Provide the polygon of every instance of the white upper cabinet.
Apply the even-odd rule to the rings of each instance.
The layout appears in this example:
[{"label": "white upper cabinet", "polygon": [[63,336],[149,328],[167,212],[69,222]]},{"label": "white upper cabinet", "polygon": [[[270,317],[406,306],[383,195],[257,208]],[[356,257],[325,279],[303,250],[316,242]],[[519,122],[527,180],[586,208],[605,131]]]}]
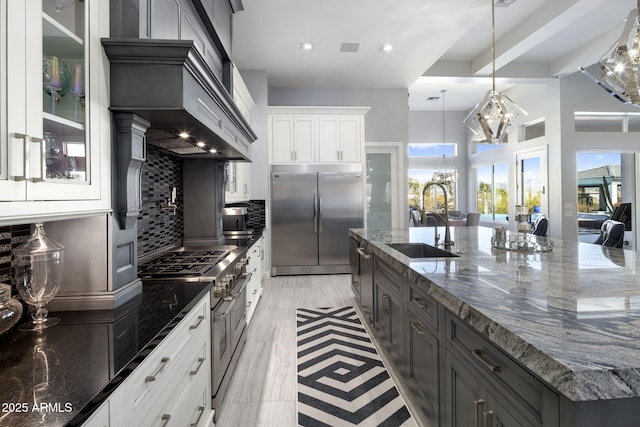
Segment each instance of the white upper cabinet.
[{"label": "white upper cabinet", "polygon": [[[225,196],[225,203],[231,203],[249,201],[251,197],[250,191],[251,171],[251,163],[242,161],[231,161],[229,164],[229,174]],[[233,100],[244,119],[250,124],[251,112],[255,104],[240,74],[234,64],[233,71]]]},{"label": "white upper cabinet", "polygon": [[108,102],[108,66],[99,38],[108,35],[109,2],[90,2],[78,0],[66,2],[7,0],[0,3],[0,222],[23,216],[57,217],[82,212],[98,212],[110,209],[109,179],[110,175],[110,140]]},{"label": "white upper cabinet", "polygon": [[292,163],[362,163],[364,148],[364,116],[369,109],[368,107],[270,107],[269,114],[271,163],[275,164]]},{"label": "white upper cabinet", "polygon": [[275,115],[270,117],[270,127],[271,153],[272,163],[315,163],[316,126],[316,120],[315,116],[300,115]]},{"label": "white upper cabinet", "polygon": [[360,163],[362,158],[362,152],[364,144],[363,137],[363,116],[357,115],[343,115],[339,116],[318,116],[318,131],[319,163]]},{"label": "white upper cabinet", "polygon": [[255,103],[239,72],[233,64],[233,99],[240,112],[246,121],[250,123],[251,110],[255,105]]},{"label": "white upper cabinet", "polygon": [[225,203],[233,203],[249,201],[251,197],[250,191],[251,163],[242,161],[231,161],[229,164],[227,185],[225,193]]}]

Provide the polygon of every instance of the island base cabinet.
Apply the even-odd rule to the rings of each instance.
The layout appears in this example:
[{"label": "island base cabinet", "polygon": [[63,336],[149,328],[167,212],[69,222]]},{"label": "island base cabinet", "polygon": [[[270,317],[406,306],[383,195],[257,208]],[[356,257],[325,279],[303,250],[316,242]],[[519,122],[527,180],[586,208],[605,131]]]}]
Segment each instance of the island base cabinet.
[{"label": "island base cabinet", "polygon": [[374,328],[379,340],[389,353],[396,366],[401,366],[403,358],[403,328],[402,315],[403,311],[402,307],[401,300],[387,289],[379,284],[374,283]]},{"label": "island base cabinet", "polygon": [[439,425],[439,366],[438,362],[439,352],[439,341],[409,310],[407,314],[407,323],[405,327],[407,333],[406,342],[407,346],[405,366],[405,376],[408,386],[420,408],[431,425],[435,427]]},{"label": "island base cabinet", "polygon": [[452,427],[525,427],[542,426],[542,424],[533,420],[516,404],[492,388],[487,386],[486,382],[479,373],[471,365],[464,363],[453,354],[447,350],[446,359],[446,394],[445,399],[446,413],[444,425]]},{"label": "island base cabinet", "polygon": [[567,397],[562,397],[560,405],[560,426],[563,427],[614,427],[637,427],[640,423],[640,398],[629,398],[576,402],[570,401]]}]

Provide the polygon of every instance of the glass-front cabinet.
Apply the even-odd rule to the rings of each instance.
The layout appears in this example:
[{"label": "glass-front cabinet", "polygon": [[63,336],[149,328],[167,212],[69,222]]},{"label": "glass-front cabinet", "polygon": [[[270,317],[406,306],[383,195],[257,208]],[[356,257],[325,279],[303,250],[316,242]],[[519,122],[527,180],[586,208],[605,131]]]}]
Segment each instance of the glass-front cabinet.
[{"label": "glass-front cabinet", "polygon": [[[1,133],[0,148],[0,202],[59,201],[96,201],[84,206],[80,210],[97,210],[108,208],[110,204],[108,188],[103,181],[109,168],[109,159],[108,66],[100,41],[100,36],[108,36],[108,2],[79,0],[0,0],[1,25],[0,68]],[[24,210],[26,204],[0,203],[0,218],[5,217],[9,208],[23,209],[25,214],[54,215],[78,209],[74,204],[39,203]]]}]

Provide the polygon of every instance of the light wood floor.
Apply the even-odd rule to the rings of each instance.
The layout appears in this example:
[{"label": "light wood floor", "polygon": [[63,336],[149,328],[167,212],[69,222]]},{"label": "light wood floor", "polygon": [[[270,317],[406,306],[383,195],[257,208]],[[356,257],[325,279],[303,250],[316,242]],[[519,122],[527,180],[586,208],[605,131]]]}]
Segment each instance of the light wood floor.
[{"label": "light wood floor", "polygon": [[[217,414],[216,427],[296,427],[296,308],[356,306],[350,286],[350,274],[334,275],[284,276],[273,277],[263,280],[263,293],[247,331],[247,341],[231,381],[226,397]],[[394,372],[390,372],[402,394],[406,396]],[[378,349],[387,366],[385,355]],[[407,402],[411,411],[411,402]]]}]

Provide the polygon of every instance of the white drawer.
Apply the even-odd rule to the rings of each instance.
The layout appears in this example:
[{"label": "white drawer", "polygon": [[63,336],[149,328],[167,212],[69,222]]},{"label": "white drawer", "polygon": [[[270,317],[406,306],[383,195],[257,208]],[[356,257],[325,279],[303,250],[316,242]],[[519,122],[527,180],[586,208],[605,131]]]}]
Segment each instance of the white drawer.
[{"label": "white drawer", "polygon": [[[196,335],[180,353],[175,364],[176,368],[172,374],[166,387],[153,394],[153,398],[139,412],[131,425],[136,426],[148,425],[155,426],[177,425],[176,421],[182,419],[177,415],[182,409],[182,405],[192,406],[193,402],[183,401],[180,397],[195,389],[201,390],[205,384],[209,388],[211,374],[210,369],[211,365],[209,349],[210,341],[205,339],[205,335],[203,332]],[[206,408],[210,409],[210,400]]]},{"label": "white drawer", "polygon": [[175,422],[170,424],[173,426],[203,427],[209,425],[212,419],[211,398],[210,387],[209,382],[201,377],[193,386],[185,391],[179,400],[178,404],[173,412],[175,415]]},{"label": "white drawer", "polygon": [[200,347],[200,342],[191,343],[192,338],[197,337],[196,341],[206,340],[210,333],[210,323],[209,298],[207,294],[200,303],[186,315],[163,340],[160,335],[156,340],[160,341],[156,347],[146,351],[148,355],[126,380],[122,386],[127,397],[124,410],[128,420],[136,419],[149,411],[149,407],[159,400],[163,400],[161,396],[171,384],[173,378],[191,358]]}]

